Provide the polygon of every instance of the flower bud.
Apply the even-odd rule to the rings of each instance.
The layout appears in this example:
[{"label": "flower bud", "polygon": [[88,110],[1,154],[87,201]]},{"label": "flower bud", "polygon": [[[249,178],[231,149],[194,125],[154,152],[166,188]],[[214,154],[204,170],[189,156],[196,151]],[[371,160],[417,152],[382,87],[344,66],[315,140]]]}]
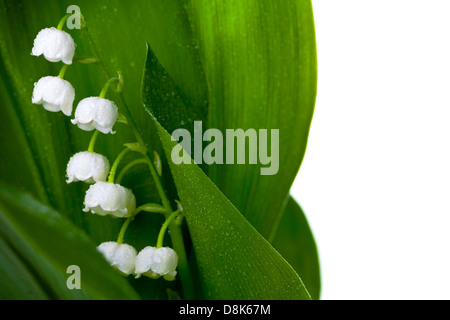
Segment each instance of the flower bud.
[{"label": "flower bud", "polygon": [[83,181],[87,183],[93,183],[102,181],[106,181],[107,176],[108,177],[110,166],[108,159],[104,156],[100,154],[92,152],[85,151],[74,154],[71,158],[68,163],[66,173],[68,179],[67,182],[68,183],[79,181]]},{"label": "flower bud", "polygon": [[112,215],[116,217],[128,217],[133,213],[136,207],[136,202],[135,197],[131,190],[122,186],[121,185],[107,182],[97,182],[89,187],[86,193],[84,202],[85,208],[82,210],[86,212],[90,211],[93,213],[101,215]]},{"label": "flower bud", "polygon": [[105,258],[110,264],[112,266],[125,275],[128,275],[134,272],[135,266],[135,260],[137,252],[133,247],[127,244],[119,244],[116,242],[110,241],[101,243],[97,248],[98,251],[102,253]]},{"label": "flower bud", "polygon": [[32,103],[37,104],[42,104],[45,109],[52,112],[62,111],[65,115],[70,116],[72,112],[74,97],[75,99],[75,91],[72,85],[67,81],[59,77],[47,76],[40,79],[35,83],[32,98]]},{"label": "flower bud", "polygon": [[55,62],[62,61],[66,64],[72,64],[72,60],[74,55],[75,49],[75,43],[71,36],[67,32],[53,28],[46,28],[40,31],[36,37],[34,41],[34,45],[32,49],[31,55],[38,56],[43,54],[46,59],[51,62]]},{"label": "flower bud", "polygon": [[118,117],[118,109],[114,102],[100,97],[89,97],[80,101],[75,112],[75,119],[71,120],[73,124],[77,124],[80,129],[88,131],[96,129],[105,134],[110,133],[116,133],[112,131],[112,129]]},{"label": "flower bud", "polygon": [[147,246],[139,252],[136,258],[135,265],[135,270],[136,278],[139,278],[142,274],[151,278],[155,279],[161,276],[163,276],[166,280],[170,281],[174,280],[177,273],[176,269],[178,262],[178,257],[175,251],[168,247],[157,248],[149,246]]}]

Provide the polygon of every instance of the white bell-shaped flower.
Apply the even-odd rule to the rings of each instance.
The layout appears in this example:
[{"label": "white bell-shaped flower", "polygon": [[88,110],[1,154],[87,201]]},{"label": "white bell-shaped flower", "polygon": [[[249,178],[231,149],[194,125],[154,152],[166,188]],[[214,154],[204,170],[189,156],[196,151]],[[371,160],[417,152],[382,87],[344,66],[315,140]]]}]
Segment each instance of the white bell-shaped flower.
[{"label": "white bell-shaped flower", "polygon": [[107,182],[97,182],[90,186],[86,193],[84,202],[85,208],[82,210],[86,212],[90,211],[93,213],[101,215],[112,215],[116,217],[128,217],[133,213],[136,207],[136,202],[135,197],[131,190],[122,186],[121,185]]},{"label": "white bell-shaped flower", "polygon": [[87,183],[93,183],[103,181],[105,181],[108,176],[110,168],[110,164],[107,158],[100,154],[92,152],[84,151],[75,154],[71,157],[68,163],[66,173],[68,179],[67,182],[68,183],[79,181],[83,181]]},{"label": "white bell-shaped flower", "polygon": [[163,276],[166,280],[170,281],[174,280],[177,273],[176,269],[178,262],[178,257],[175,251],[168,247],[154,248],[156,247],[147,246],[139,252],[136,258],[135,265],[135,271],[133,271],[138,279],[142,274],[151,278],[155,279]]},{"label": "white bell-shaped flower", "polygon": [[101,243],[97,248],[98,251],[102,253],[105,258],[110,264],[112,266],[125,275],[128,275],[134,272],[135,266],[135,260],[137,253],[135,249],[131,246],[127,244],[120,244],[116,242],[110,241]]},{"label": "white bell-shaped flower", "polygon": [[52,112],[62,111],[65,115],[70,116],[72,112],[74,97],[75,99],[75,91],[72,85],[67,81],[59,77],[51,76],[47,76],[40,79],[35,83],[32,98],[32,103],[37,104],[42,104],[45,109]]},{"label": "white bell-shaped flower", "polygon": [[100,97],[89,97],[80,101],[75,112],[75,119],[71,120],[73,124],[77,124],[80,129],[88,131],[96,129],[103,133],[113,133],[112,128],[117,120],[118,116],[118,109],[114,102]]},{"label": "white bell-shaped flower", "polygon": [[34,45],[31,54],[35,56],[39,56],[43,54],[46,59],[51,62],[55,62],[62,61],[66,64],[72,64],[72,60],[74,55],[75,49],[75,43],[72,37],[66,32],[52,27],[50,28],[46,28],[40,31],[34,41]]}]

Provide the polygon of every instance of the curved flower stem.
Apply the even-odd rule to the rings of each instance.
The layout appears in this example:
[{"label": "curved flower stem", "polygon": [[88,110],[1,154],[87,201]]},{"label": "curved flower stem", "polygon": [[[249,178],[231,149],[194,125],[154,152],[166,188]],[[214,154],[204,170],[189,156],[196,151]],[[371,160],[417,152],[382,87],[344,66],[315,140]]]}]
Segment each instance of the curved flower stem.
[{"label": "curved flower stem", "polygon": [[148,152],[145,156],[149,168],[157,189],[163,205],[167,210],[168,208],[168,212],[172,212],[170,201],[169,201],[162,184],[156,168],[152,159],[149,153]]},{"label": "curved flower stem", "polygon": [[58,76],[59,77],[62,79],[64,79],[64,76],[67,69],[69,65],[68,64],[64,64],[59,73]]},{"label": "curved flower stem", "polygon": [[64,26],[64,25],[69,17],[73,14],[70,13],[68,14],[67,14],[62,18],[58,24],[56,29],[58,30],[62,30]]},{"label": "curved flower stem", "polygon": [[97,130],[96,129],[92,136],[90,140],[89,145],[87,151],[90,152],[94,152],[94,148],[96,140],[99,134],[99,131]]},{"label": "curved flower stem", "polygon": [[180,213],[180,210],[177,210],[173,212],[167,217],[160,230],[157,240],[156,248],[161,248],[163,245],[163,243],[165,232],[167,228],[175,217]]},{"label": "curved flower stem", "polygon": [[159,210],[150,210],[148,209],[149,205],[150,204],[145,204],[136,208],[134,212],[127,219],[122,226],[118,235],[117,242],[117,243],[122,244],[124,240],[124,236],[129,225],[134,219],[136,215],[142,211],[161,213]]},{"label": "curved flower stem", "polygon": [[117,240],[118,245],[119,244],[122,244],[124,240],[124,236],[127,229],[132,220],[134,220],[135,215],[133,215],[126,219],[126,220],[122,226],[119,233]]},{"label": "curved flower stem", "polygon": [[117,79],[116,78],[112,78],[108,80],[103,87],[99,95],[100,98],[105,98],[107,92],[109,88],[109,87],[113,81],[117,81]]},{"label": "curved flower stem", "polygon": [[115,178],[115,174],[117,170],[117,168],[121,160],[126,153],[130,151],[130,149],[128,148],[126,148],[122,150],[117,157],[112,166],[109,174],[108,181],[110,183],[114,183]]},{"label": "curved flower stem", "polygon": [[117,85],[116,90],[117,92],[121,92],[123,87],[123,78],[121,74],[121,72],[117,72],[118,74],[118,76],[113,78],[111,78],[106,82],[101,91],[99,95],[100,98],[105,98],[107,92],[110,86],[113,82],[118,82]]},{"label": "curved flower stem", "polygon": [[136,165],[141,164],[147,164],[147,159],[137,159],[127,164],[120,172],[116,179],[116,183],[119,184],[129,169]]}]

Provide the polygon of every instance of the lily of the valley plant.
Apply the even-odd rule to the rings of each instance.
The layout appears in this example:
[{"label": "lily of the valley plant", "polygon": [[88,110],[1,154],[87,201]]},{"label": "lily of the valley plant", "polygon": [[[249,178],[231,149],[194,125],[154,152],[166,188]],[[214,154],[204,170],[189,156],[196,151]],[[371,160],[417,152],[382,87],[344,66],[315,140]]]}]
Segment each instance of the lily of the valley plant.
[{"label": "lily of the valley plant", "polygon": [[[117,157],[111,168],[109,160],[104,156],[93,151],[99,133],[106,134],[114,134],[113,128],[118,118],[118,109],[114,102],[105,98],[107,91],[113,82],[118,82],[117,89],[124,85],[119,72],[119,77],[110,79],[102,89],[99,96],[85,98],[80,101],[75,111],[75,119],[70,121],[84,131],[94,131],[87,150],[79,152],[72,156],[67,165],[67,183],[81,181],[92,184],[86,192],[83,211],[103,216],[108,215],[119,218],[127,218],[119,234],[116,242],[110,241],[101,243],[98,248],[108,262],[115,268],[124,275],[135,274],[137,278],[143,275],[155,279],[161,276],[165,279],[171,281],[175,279],[178,260],[176,252],[171,248],[162,246],[162,241],[154,247],[148,246],[137,254],[136,250],[130,245],[123,243],[124,234],[130,222],[141,211],[161,213],[160,207],[156,206],[157,210],[152,210],[151,204],[144,204],[137,208],[135,196],[131,190],[115,182],[115,174],[122,157],[131,149],[127,145]],[[67,68],[72,62],[76,45],[71,36],[61,29],[67,17],[65,15],[57,28],[47,28],[40,31],[34,41],[32,55],[38,56],[42,54],[48,61],[53,62],[63,61],[65,63],[58,76],[45,76],[35,83],[32,100],[36,104],[42,104],[46,110],[56,112],[61,110],[66,116],[70,116],[72,112],[72,106],[75,96],[74,87],[63,78]],[[161,229],[161,240],[168,224],[181,211],[177,210],[168,216],[166,223]],[[138,142],[133,142],[134,149],[145,150],[145,147]]]},{"label": "lily of the valley plant", "polygon": [[[314,109],[317,80],[316,48],[311,0],[231,0],[227,1],[173,0],[155,1],[81,0],[70,6],[62,2],[0,0],[0,159],[0,299],[318,299],[320,295],[320,271],[316,244],[305,215],[289,192],[304,157]],[[261,174],[275,154],[277,165],[272,175]],[[227,140],[227,132],[243,132],[244,140],[236,136]],[[275,131],[277,136],[259,134]]]}]

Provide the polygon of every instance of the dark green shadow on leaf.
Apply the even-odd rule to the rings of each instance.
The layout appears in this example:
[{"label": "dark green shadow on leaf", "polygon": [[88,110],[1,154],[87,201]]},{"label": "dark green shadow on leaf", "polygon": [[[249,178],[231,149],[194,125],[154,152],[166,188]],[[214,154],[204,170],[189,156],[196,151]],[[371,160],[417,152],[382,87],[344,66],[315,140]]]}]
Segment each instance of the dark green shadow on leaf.
[{"label": "dark green shadow on leaf", "polygon": [[[21,299],[34,298],[43,299],[47,298],[56,299],[138,299],[139,297],[126,280],[115,271],[111,267],[96,249],[95,245],[84,232],[76,227],[65,217],[34,199],[30,195],[22,193],[7,185],[0,183],[0,239],[5,245],[0,252],[7,259],[1,261],[0,269],[7,273],[0,276],[0,282],[8,285],[1,288],[2,296],[8,299],[17,298]],[[68,289],[66,282],[71,273],[67,274],[67,268],[72,265],[80,267],[80,281],[81,289]],[[5,279],[6,274],[18,283],[15,285]]]},{"label": "dark green shadow on leaf", "polygon": [[290,196],[288,201],[274,239],[272,244],[277,251],[285,258],[301,277],[312,298],[316,300],[320,298],[320,290],[321,286],[320,269],[317,247],[306,217],[298,203]]}]

